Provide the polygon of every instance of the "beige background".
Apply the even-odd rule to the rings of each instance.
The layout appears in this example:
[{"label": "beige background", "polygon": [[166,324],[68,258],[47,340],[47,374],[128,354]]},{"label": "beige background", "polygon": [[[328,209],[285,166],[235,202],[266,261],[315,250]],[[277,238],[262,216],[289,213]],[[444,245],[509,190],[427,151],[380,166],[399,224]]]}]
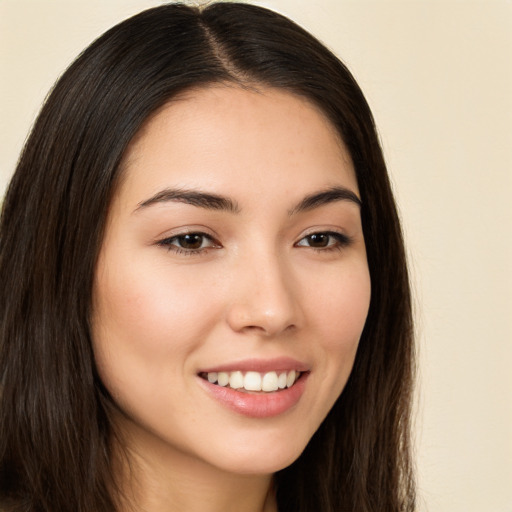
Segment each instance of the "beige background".
[{"label": "beige background", "polygon": [[[512,120],[512,3],[508,0],[466,1],[270,0],[260,3],[289,15],[318,36],[348,64],[363,88],[374,111],[403,216],[415,284],[420,352],[419,408],[416,429],[421,510],[433,512],[512,512]],[[27,132],[48,89],[72,58],[96,36],[124,17],[161,2],[154,0],[0,0],[0,194],[4,190]]]}]

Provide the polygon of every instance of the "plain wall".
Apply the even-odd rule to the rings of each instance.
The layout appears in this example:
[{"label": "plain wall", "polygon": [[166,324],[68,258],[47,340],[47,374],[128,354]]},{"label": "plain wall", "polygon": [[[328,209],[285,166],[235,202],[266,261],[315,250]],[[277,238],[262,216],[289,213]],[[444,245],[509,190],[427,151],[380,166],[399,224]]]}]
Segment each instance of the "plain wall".
[{"label": "plain wall", "polygon": [[[415,289],[420,359],[416,437],[421,511],[438,512],[512,512],[512,26],[512,3],[507,0],[463,1],[271,0],[260,3],[290,16],[318,36],[348,64],[364,90],[375,115],[404,222]],[[5,188],[29,128],[50,86],[80,50],[110,26],[141,9],[164,3],[153,0],[0,0],[0,195]]]}]

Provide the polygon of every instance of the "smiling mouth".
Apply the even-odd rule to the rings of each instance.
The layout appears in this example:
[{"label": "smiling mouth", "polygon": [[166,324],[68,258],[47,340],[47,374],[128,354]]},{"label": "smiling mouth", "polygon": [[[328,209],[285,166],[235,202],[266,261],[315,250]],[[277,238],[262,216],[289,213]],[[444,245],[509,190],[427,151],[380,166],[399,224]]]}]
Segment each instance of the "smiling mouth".
[{"label": "smiling mouth", "polygon": [[304,372],[294,370],[288,371],[273,371],[262,373],[252,371],[244,372],[240,371],[226,372],[216,372],[200,373],[199,376],[212,384],[233,389],[242,392],[259,392],[270,393],[280,391],[292,387]]}]

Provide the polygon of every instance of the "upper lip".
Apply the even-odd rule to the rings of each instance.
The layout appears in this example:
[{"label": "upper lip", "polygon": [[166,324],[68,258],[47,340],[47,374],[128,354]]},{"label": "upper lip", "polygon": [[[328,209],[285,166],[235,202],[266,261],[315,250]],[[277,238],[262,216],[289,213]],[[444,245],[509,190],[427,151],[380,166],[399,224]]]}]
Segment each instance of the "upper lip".
[{"label": "upper lip", "polygon": [[253,371],[264,373],[271,371],[288,371],[295,370],[301,372],[306,372],[310,370],[310,366],[293,358],[287,357],[277,357],[279,358],[265,359],[253,358],[230,362],[202,369],[197,373],[204,373],[240,371],[244,372]]}]

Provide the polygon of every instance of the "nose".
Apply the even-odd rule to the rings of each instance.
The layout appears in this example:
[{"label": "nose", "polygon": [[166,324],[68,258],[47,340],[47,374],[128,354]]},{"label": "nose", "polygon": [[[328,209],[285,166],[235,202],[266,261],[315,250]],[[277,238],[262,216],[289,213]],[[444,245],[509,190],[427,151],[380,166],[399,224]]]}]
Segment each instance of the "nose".
[{"label": "nose", "polygon": [[301,314],[298,285],[297,281],[293,276],[293,271],[279,255],[259,255],[244,261],[239,261],[231,275],[231,286],[232,296],[228,306],[227,319],[229,325],[235,332],[250,332],[268,337],[276,336],[284,332],[296,329],[301,321]]}]

